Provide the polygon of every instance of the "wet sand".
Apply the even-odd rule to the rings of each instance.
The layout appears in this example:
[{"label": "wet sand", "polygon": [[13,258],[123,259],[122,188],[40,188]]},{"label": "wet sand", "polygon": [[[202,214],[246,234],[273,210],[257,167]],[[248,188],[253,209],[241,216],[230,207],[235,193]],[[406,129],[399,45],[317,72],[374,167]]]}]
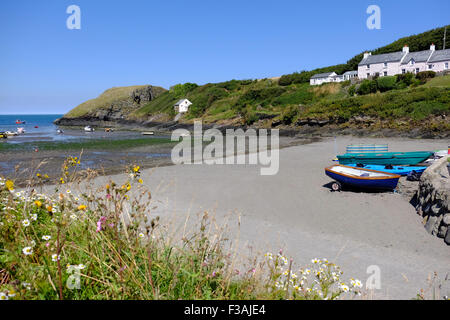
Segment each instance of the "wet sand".
[{"label": "wet sand", "polygon": [[[377,265],[381,272],[381,289],[372,291],[370,297],[376,299],[410,299],[416,297],[420,289],[428,289],[427,279],[436,271],[441,280],[450,275],[450,248],[440,239],[427,233],[413,206],[401,194],[392,192],[370,193],[346,191],[338,193],[331,192],[328,186],[331,179],[324,174],[324,167],[328,166],[335,155],[335,145],[341,154],[349,143],[389,143],[389,150],[407,151],[445,149],[448,140],[368,139],[341,137],[335,143],[334,139],[327,139],[320,142],[280,149],[280,169],[278,175],[261,177],[258,165],[180,165],[143,170],[142,177],[152,193],[155,208],[151,214],[160,216],[163,220],[178,221],[181,226],[188,216],[191,225],[194,217],[206,211],[216,219],[218,225],[222,225],[229,221],[232,242],[238,239],[243,255],[251,247],[253,253],[263,254],[268,251],[277,252],[281,248],[300,265],[308,264],[312,258],[327,258],[343,267],[345,278],[356,277],[365,284],[369,276],[367,272],[369,266]],[[97,178],[92,186],[105,185],[109,179],[119,182],[126,180],[124,174]],[[442,281],[441,296],[450,294],[450,281]]]}]

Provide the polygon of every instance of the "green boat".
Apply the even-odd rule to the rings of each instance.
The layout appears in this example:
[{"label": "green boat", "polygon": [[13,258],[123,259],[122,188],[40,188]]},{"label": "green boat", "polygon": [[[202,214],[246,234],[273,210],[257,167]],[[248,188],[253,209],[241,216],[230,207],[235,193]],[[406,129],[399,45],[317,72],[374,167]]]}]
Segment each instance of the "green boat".
[{"label": "green boat", "polygon": [[347,153],[343,155],[339,155],[337,156],[339,163],[344,165],[349,164],[365,164],[388,165],[415,165],[424,161],[434,154],[430,151],[418,151],[416,152],[392,152],[370,153]]}]

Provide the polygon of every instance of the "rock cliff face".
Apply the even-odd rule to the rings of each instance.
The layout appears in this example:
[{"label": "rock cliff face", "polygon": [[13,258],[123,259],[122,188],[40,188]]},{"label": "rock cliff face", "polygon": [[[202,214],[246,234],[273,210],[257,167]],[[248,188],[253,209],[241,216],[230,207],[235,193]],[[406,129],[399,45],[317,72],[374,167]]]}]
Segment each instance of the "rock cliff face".
[{"label": "rock cliff face", "polygon": [[82,125],[103,122],[119,122],[127,119],[132,112],[159,96],[166,89],[149,85],[143,86],[113,88],[106,91],[97,98],[87,101],[74,109],[63,117],[54,122],[58,125]]},{"label": "rock cliff face", "polygon": [[438,160],[423,173],[419,185],[419,189],[416,194],[415,198],[416,202],[416,210],[424,219],[425,229],[431,234],[443,238],[446,244],[450,245],[450,175],[448,167],[449,162],[447,160],[450,156],[448,156]]}]

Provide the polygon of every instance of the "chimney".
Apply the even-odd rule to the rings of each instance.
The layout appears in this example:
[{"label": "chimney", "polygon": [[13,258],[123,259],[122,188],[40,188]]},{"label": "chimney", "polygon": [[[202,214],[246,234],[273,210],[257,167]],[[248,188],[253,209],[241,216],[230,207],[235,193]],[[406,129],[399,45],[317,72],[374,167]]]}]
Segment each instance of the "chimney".
[{"label": "chimney", "polygon": [[408,45],[405,45],[403,48],[403,53],[408,54],[409,53],[409,49]]},{"label": "chimney", "polygon": [[433,42],[430,47],[431,52],[432,51],[435,51],[435,46]]},{"label": "chimney", "polygon": [[365,59],[370,56],[371,56],[371,52],[365,52],[364,55],[364,59]]}]

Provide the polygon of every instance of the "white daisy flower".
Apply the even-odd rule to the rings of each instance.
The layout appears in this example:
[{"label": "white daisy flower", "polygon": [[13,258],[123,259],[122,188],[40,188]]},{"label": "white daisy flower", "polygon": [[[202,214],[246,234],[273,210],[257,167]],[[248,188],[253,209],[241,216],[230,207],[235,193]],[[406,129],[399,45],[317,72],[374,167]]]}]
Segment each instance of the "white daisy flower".
[{"label": "white daisy flower", "polygon": [[7,294],[3,293],[5,292],[0,292],[0,300],[8,300],[9,299]]},{"label": "white daisy flower", "polygon": [[51,236],[49,235],[46,235],[42,236],[42,239],[46,241],[50,240],[51,238]]},{"label": "white daisy flower", "polygon": [[142,233],[139,233],[138,237],[139,235],[139,238],[143,238],[146,236]]},{"label": "white daisy flower", "polygon": [[78,267],[78,269],[82,270],[85,269],[85,265],[83,264],[79,264]]},{"label": "white daisy flower", "polygon": [[349,292],[349,290],[350,290],[348,286],[343,283],[342,283],[339,288],[344,292]]},{"label": "white daisy flower", "polygon": [[38,216],[36,215],[38,214],[31,214],[30,218],[32,219],[30,220],[36,221]]},{"label": "white daisy flower", "polygon": [[23,248],[22,252],[24,252],[22,253],[26,255],[30,255],[34,252],[33,251],[32,247],[26,247],[24,248]]},{"label": "white daisy flower", "polygon": [[52,257],[52,261],[54,262],[58,262],[56,261],[60,260],[60,256],[56,254],[53,254]]},{"label": "white daisy flower", "polygon": [[30,225],[30,221],[27,219],[26,219],[22,221],[22,223],[24,227],[28,227]]}]

